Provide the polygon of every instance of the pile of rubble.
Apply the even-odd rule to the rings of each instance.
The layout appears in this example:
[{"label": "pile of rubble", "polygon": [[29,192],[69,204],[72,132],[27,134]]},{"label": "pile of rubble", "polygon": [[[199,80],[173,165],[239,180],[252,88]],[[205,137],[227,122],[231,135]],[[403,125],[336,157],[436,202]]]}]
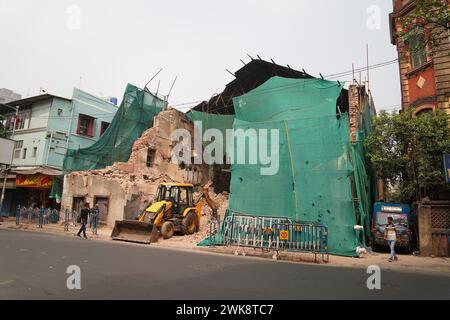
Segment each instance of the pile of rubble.
[{"label": "pile of rubble", "polygon": [[[168,240],[161,240],[160,246],[171,246],[179,248],[191,248],[196,247],[198,243],[208,237],[210,229],[209,223],[211,218],[212,211],[208,206],[204,206],[202,212],[202,219],[201,217],[199,232],[192,235],[182,236],[175,236]],[[220,194],[214,193],[212,186],[208,186],[209,194],[210,197],[218,207],[218,215],[220,219],[223,219],[227,210],[229,206],[229,194],[225,192]],[[197,199],[200,194],[194,194],[194,199]]]}]

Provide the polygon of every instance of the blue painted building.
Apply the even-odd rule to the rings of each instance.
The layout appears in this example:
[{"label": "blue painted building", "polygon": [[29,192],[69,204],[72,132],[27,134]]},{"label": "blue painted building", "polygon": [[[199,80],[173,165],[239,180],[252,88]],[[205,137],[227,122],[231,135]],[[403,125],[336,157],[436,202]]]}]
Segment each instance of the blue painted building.
[{"label": "blue painted building", "polygon": [[[4,124],[7,131],[7,137],[15,141],[15,146],[11,172],[8,177],[7,188],[4,205],[2,209],[3,214],[12,213],[13,209],[19,204],[23,206],[42,205],[53,208],[59,208],[58,199],[49,198],[55,178],[61,176],[61,170],[67,149],[85,148],[95,143],[106,130],[118,109],[117,105],[75,88],[71,99],[50,94],[44,94],[11,102],[2,108],[2,113],[7,115]],[[13,108],[18,108],[17,115]]]}]

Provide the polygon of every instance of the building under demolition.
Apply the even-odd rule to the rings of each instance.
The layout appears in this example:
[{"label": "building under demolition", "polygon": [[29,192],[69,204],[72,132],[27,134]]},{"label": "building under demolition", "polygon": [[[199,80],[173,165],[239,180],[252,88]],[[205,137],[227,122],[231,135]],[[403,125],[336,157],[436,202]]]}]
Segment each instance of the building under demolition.
[{"label": "building under demolition", "polygon": [[[372,101],[365,88],[354,83],[346,90],[343,83],[315,78],[306,73],[260,60],[254,60],[235,73],[236,79],[225,87],[224,92],[201,104],[186,114],[166,107],[148,91],[135,88],[128,90],[118,114],[108,130],[110,141],[100,141],[90,149],[69,152],[64,171],[85,170],[66,174],[62,204],[64,208],[77,210],[83,202],[100,203],[103,222],[111,225],[117,220],[133,218],[151,202],[160,182],[186,182],[199,186],[213,180],[215,192],[230,191],[229,213],[236,212],[249,215],[287,217],[300,221],[319,222],[329,227],[329,250],[332,254],[355,256],[357,245],[363,245],[370,230],[370,201],[375,195],[374,180],[365,161],[363,142],[370,130],[370,121],[375,112]],[[278,169],[274,174],[262,175],[263,163],[244,164],[233,161],[223,164],[196,164],[172,163],[171,158],[174,146],[170,136],[175,129],[183,128],[194,134],[200,123],[203,131],[213,127],[220,131],[258,129],[275,130],[279,133]],[[227,159],[242,153],[249,159],[253,148],[248,142],[243,144],[231,144],[226,150]],[[131,122],[119,122],[131,107],[138,111],[150,106],[153,111],[146,117],[138,116]],[[140,129],[129,132],[135,125],[140,124]],[[118,145],[120,156],[115,155]],[[132,99],[126,96],[132,92]],[[113,143],[117,139],[123,143]]]},{"label": "building under demolition", "polygon": [[101,224],[114,225],[115,220],[132,219],[151,203],[160,182],[186,182],[198,185],[206,184],[209,180],[209,167],[205,165],[185,166],[171,162],[173,145],[171,139],[171,133],[176,129],[182,128],[193,133],[193,126],[183,113],[174,109],[165,109],[164,102],[146,90],[142,90],[128,85],[122,105],[113,121],[104,138],[90,148],[77,150],[70,150],[64,164],[65,175],[62,202],[63,209],[79,211],[86,202],[92,204],[99,204]]},{"label": "building under demolition", "polygon": [[[265,164],[242,164],[231,161],[231,174],[229,212],[247,216],[272,217],[285,217],[298,221],[319,223],[328,227],[328,251],[333,254],[355,256],[357,247],[365,245],[366,238],[370,236],[370,212],[372,200],[376,195],[375,180],[366,162],[363,143],[371,128],[371,117],[376,113],[372,100],[365,88],[355,84],[344,90],[343,83],[314,78],[304,72],[300,72],[263,61],[254,60],[236,73],[236,80],[229,84],[223,93],[200,105],[188,114],[190,120],[203,122],[202,126],[246,131],[252,129],[276,130],[279,134],[279,169],[275,174],[267,175],[260,174]],[[226,151],[232,157],[243,153],[248,159],[252,153],[252,146],[248,143],[244,145],[236,144]]]}]

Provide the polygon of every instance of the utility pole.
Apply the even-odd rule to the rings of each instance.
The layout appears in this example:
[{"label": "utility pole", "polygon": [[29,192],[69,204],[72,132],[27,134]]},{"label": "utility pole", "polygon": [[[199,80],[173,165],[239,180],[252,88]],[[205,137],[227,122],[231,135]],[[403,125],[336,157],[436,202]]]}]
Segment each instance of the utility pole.
[{"label": "utility pole", "polygon": [[[12,167],[12,164],[14,156],[14,150],[13,148],[13,153],[11,159],[9,167],[10,168],[6,167],[4,171],[4,178],[1,195],[0,200],[0,214],[3,210],[3,206],[5,194],[7,178],[8,176],[8,171],[10,171]],[[12,138],[14,137],[17,117],[18,119],[19,108],[18,106],[14,107],[12,107],[5,105],[5,106],[16,110],[13,125],[13,131],[11,137]]]}]

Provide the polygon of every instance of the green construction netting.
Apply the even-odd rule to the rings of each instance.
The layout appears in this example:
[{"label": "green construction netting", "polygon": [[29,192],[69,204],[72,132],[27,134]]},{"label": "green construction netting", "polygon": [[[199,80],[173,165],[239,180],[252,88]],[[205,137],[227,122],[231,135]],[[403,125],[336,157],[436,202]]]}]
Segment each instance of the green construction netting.
[{"label": "green construction netting", "polygon": [[[226,135],[226,130],[232,128],[235,117],[235,115],[221,115],[211,114],[200,112],[193,110],[191,110],[185,114],[189,120],[194,123],[197,132],[204,132],[209,129],[216,129],[221,131],[223,137],[227,136]],[[198,126],[201,125],[201,128]]]},{"label": "green construction netting", "polygon": [[132,148],[133,143],[139,138],[146,129],[152,127],[154,117],[162,111],[167,103],[155,96],[146,89],[144,90],[140,89],[135,86],[128,84],[125,91],[122,103],[113,120],[105,132],[98,141],[88,148],[74,150],[72,149],[68,150],[63,166],[63,172],[80,171],[98,169],[104,168],[116,162],[124,162],[128,161]]},{"label": "green construction netting", "polygon": [[[288,217],[301,221],[321,222],[329,227],[329,249],[332,254],[351,256],[356,256],[356,248],[362,241],[364,245],[364,232],[355,231],[355,224],[361,224],[369,228],[370,184],[366,169],[362,146],[352,146],[350,142],[349,123],[348,114],[336,117],[336,102],[343,87],[335,82],[315,79],[290,79],[274,77],[253,91],[234,99],[236,115],[233,128],[242,130],[257,129],[278,130],[279,138],[279,171],[273,175],[261,175],[261,169],[269,166],[258,164],[232,164],[232,172],[230,202],[230,211],[251,215]],[[244,144],[234,141],[233,151],[235,156],[243,153],[248,161],[252,153],[259,152],[257,145],[253,151],[247,139]],[[352,190],[353,180],[362,200],[354,203]],[[268,146],[270,151],[271,141],[269,132]],[[355,161],[355,169],[351,162]]]}]

